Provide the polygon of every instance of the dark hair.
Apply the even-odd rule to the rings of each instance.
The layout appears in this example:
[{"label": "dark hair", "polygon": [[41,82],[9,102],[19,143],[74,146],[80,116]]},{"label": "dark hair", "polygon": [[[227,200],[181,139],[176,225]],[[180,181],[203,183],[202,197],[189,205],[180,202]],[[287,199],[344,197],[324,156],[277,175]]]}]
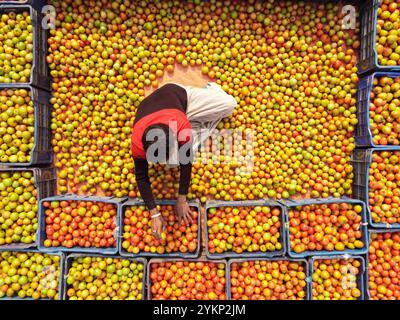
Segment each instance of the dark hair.
[{"label": "dark hair", "polygon": [[[168,161],[170,156],[169,151],[169,139],[174,137],[175,136],[172,130],[167,125],[163,124],[155,124],[146,128],[143,134],[142,138],[142,142],[145,152],[147,152],[148,148],[155,143],[161,143],[165,145],[166,147],[165,152],[166,150],[165,159],[167,161]],[[154,139],[147,139],[148,133],[153,130],[158,130],[162,132],[162,134],[161,135],[157,135]],[[158,155],[156,156],[162,157],[162,155]]]}]

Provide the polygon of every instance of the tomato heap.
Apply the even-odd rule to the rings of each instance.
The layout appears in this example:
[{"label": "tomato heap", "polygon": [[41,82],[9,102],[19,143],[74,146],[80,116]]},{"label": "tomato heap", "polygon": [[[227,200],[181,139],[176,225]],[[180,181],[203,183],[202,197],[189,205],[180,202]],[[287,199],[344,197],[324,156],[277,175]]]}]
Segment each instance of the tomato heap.
[{"label": "tomato heap", "polygon": [[11,252],[5,251],[0,253],[0,298],[12,298],[17,297],[22,298],[45,299],[59,299],[60,265],[60,257],[55,255],[50,255],[41,253],[23,252]]},{"label": "tomato heap", "polygon": [[136,254],[144,252],[161,254],[168,253],[195,253],[198,245],[198,212],[192,207],[193,224],[186,226],[183,222],[179,225],[177,216],[174,210],[173,206],[160,206],[160,212],[167,224],[166,231],[162,235],[162,240],[156,240],[152,234],[151,227],[151,213],[143,206],[134,206],[126,208],[124,219],[122,248],[128,252]]},{"label": "tomato heap", "polygon": [[374,85],[371,92],[370,109],[370,126],[374,144],[379,145],[400,145],[399,135],[400,133],[400,126],[399,122],[400,118],[400,77],[395,78],[387,77],[379,77],[374,79]]},{"label": "tomato heap", "polygon": [[34,109],[29,90],[23,89],[2,89],[0,92],[0,163],[28,163],[30,160],[30,156],[34,143]]},{"label": "tomato heap", "polygon": [[361,296],[361,291],[364,288],[360,288],[358,280],[362,272],[360,259],[322,259],[320,260],[314,260],[313,265],[314,271],[312,277],[312,291],[313,299],[318,300],[358,300]]},{"label": "tomato heap", "polygon": [[232,263],[230,272],[232,297],[233,300],[302,300],[306,299],[306,290],[307,285],[306,280],[306,269],[303,263],[283,260],[269,261],[259,260],[261,261],[238,262]]},{"label": "tomato heap", "polygon": [[400,233],[395,232],[393,233],[372,233],[370,246],[369,249],[369,262],[368,266],[369,286],[369,293],[372,300],[400,300],[400,282],[399,278],[400,268]]},{"label": "tomato heap", "polygon": [[144,264],[124,259],[91,257],[84,257],[74,258],[71,265],[66,282],[68,286],[66,289],[68,300],[143,300],[143,288]]},{"label": "tomato heap", "polygon": [[385,223],[389,224],[400,223],[399,203],[400,195],[400,152],[396,151],[384,151],[380,152],[374,152],[372,155],[372,161],[369,174],[369,191],[368,195],[369,199],[369,206],[373,222],[378,223]]},{"label": "tomato heap", "polygon": [[282,237],[280,229],[282,224],[281,217],[281,210],[277,207],[266,207],[257,206],[255,207],[232,207],[210,208],[207,213],[208,239],[208,249],[210,253],[220,254],[227,252],[233,252],[239,254],[246,252],[269,252],[280,251],[282,248]]},{"label": "tomato heap", "polygon": [[319,251],[323,250],[332,251],[343,251],[348,248],[352,250],[362,248],[366,245],[361,241],[363,234],[361,230],[362,218],[361,214],[362,210],[362,206],[345,203],[331,203],[333,204],[310,205],[289,209],[290,241],[290,249],[296,253],[301,253],[307,251]]},{"label": "tomato heap", "polygon": [[33,58],[33,33],[30,15],[28,11],[22,12],[0,12],[0,83],[22,83],[20,82],[29,83]]},{"label": "tomato heap", "polygon": [[400,0],[381,0],[379,9],[378,9],[377,32],[377,51],[379,64],[385,66],[396,66],[400,65]]},{"label": "tomato heap", "polygon": [[179,261],[175,262],[151,263],[150,276],[151,295],[153,300],[226,300],[225,287],[226,283],[225,276],[225,263],[200,262]]},{"label": "tomato heap", "polygon": [[[317,4],[294,1],[201,1],[195,0],[186,2],[174,0],[151,1],[103,0],[92,1],[74,0],[53,1],[57,13],[55,30],[50,30],[48,62],[53,80],[53,148],[56,155],[55,165],[59,171],[59,192],[96,193],[120,196],[138,196],[130,147],[130,138],[135,112],[145,95],[145,89],[157,87],[165,73],[173,73],[176,68],[194,67],[217,83],[237,100],[239,105],[230,118],[220,123],[218,129],[249,130],[254,136],[253,151],[241,146],[238,155],[219,157],[217,164],[200,154],[193,171],[191,196],[201,199],[242,200],[268,197],[281,199],[296,196],[320,197],[350,195],[353,175],[350,158],[354,145],[353,131],[357,122],[355,100],[356,86],[358,81],[356,63],[358,47],[357,32],[341,30],[341,6],[331,3]],[[153,192],[157,198],[173,197],[176,192],[175,171],[151,169]],[[238,170],[249,163],[248,170]],[[168,187],[159,187],[160,181]]]},{"label": "tomato heap", "polygon": [[0,206],[0,246],[13,244],[17,243],[28,244],[34,243],[36,239],[36,233],[38,226],[38,214],[37,191],[34,176],[31,171],[7,171],[5,172],[0,172],[0,193],[1,197]]},{"label": "tomato heap", "polygon": [[45,210],[45,224],[46,238],[44,241],[44,247],[64,247],[68,248],[81,247],[90,248],[88,247],[105,248],[116,247],[116,231],[117,209],[116,205],[108,203],[85,201],[52,201],[43,203]]}]

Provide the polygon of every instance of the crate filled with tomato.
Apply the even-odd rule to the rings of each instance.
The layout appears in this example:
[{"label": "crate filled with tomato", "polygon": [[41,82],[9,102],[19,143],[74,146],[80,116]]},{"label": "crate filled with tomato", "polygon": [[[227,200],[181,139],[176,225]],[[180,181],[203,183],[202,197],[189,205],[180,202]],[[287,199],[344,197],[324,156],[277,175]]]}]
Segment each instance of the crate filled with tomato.
[{"label": "crate filled with tomato", "polygon": [[56,196],[44,199],[40,202],[39,215],[38,248],[47,252],[61,251],[72,252],[100,253],[110,255],[117,254],[120,240],[119,233],[120,206],[127,199],[123,198],[112,198],[65,196]]}]

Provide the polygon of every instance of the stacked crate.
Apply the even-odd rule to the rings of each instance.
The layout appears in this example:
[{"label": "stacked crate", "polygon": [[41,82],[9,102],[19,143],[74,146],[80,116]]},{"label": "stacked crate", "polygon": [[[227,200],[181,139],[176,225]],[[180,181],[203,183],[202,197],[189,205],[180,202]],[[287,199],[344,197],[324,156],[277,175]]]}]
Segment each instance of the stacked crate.
[{"label": "stacked crate", "polygon": [[[394,118],[393,109],[389,106],[390,102],[384,100],[385,96],[379,96],[381,90],[375,90],[376,85],[385,87],[384,91],[392,101],[398,100],[399,93],[387,91],[391,83],[400,81],[400,65],[388,61],[386,57],[380,58],[378,46],[382,45],[381,40],[387,44],[381,37],[379,30],[388,21],[381,16],[383,0],[369,0],[361,8],[362,27],[361,36],[361,49],[359,63],[359,71],[362,76],[358,86],[357,105],[358,123],[355,134],[357,147],[353,155],[354,177],[353,191],[354,197],[365,202],[367,211],[370,248],[369,252],[366,256],[366,267],[365,296],[369,299],[390,299],[397,298],[396,293],[399,288],[394,288],[386,282],[390,278],[389,271],[380,272],[382,265],[386,263],[386,259],[397,261],[398,257],[391,257],[388,252],[382,255],[381,246],[389,238],[389,250],[391,250],[391,238],[396,236],[400,230],[399,215],[396,202],[398,186],[396,172],[400,167],[400,163],[395,160],[400,149],[400,145],[397,141],[398,135],[398,129],[392,124],[398,120]],[[380,283],[379,288],[376,287],[376,283]],[[374,281],[369,282],[373,277]]]}]

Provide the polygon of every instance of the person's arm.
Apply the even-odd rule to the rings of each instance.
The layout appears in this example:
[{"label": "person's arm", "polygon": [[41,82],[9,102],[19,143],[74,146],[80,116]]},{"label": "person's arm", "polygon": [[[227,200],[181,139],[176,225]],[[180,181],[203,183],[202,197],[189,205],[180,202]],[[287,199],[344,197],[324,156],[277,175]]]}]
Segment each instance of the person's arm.
[{"label": "person's arm", "polygon": [[165,228],[165,222],[163,218],[157,209],[153,194],[151,190],[150,182],[148,174],[148,163],[146,159],[134,159],[135,167],[135,172],[136,180],[141,196],[150,212],[152,219],[152,228],[153,234],[157,239],[161,239],[161,234]]},{"label": "person's arm", "polygon": [[[179,194],[176,205],[176,211],[179,221],[179,223],[184,222],[188,224],[193,222],[192,213],[189,206],[187,202],[187,195],[189,190],[191,179],[192,168],[193,156],[193,152],[191,142],[181,146],[187,150],[186,155],[180,151],[180,173],[179,190]],[[185,157],[185,159],[182,158]]]},{"label": "person's arm", "polygon": [[135,169],[135,173],[137,185],[141,195],[147,207],[150,211],[156,208],[156,206],[153,194],[150,186],[150,182],[148,174],[148,163],[146,159],[134,159]]}]

